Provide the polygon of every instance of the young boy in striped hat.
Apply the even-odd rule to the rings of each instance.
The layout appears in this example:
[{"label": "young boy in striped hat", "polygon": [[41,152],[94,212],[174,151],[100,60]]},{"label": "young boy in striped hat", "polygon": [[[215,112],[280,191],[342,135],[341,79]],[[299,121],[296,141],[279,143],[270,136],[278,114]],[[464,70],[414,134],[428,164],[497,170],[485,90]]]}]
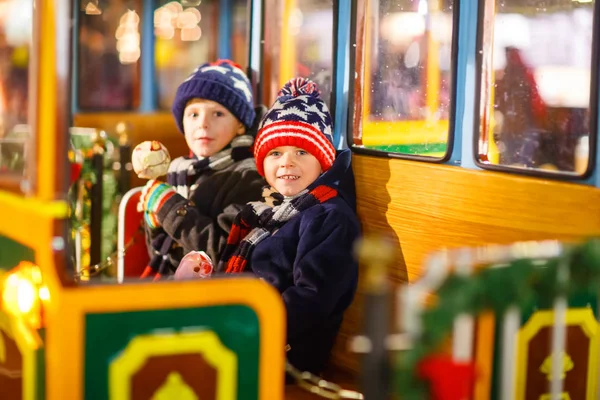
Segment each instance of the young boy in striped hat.
[{"label": "young boy in striped hat", "polygon": [[257,172],[251,149],[254,139],[250,131],[256,116],[250,82],[238,65],[227,59],[201,65],[178,87],[172,108],[176,124],[183,134],[190,149],[191,156],[178,158],[172,161],[167,174],[167,183],[151,179],[143,190],[140,203],[144,210],[147,230],[146,235],[151,254],[151,260],[142,277],[151,276],[158,278],[176,270],[183,255],[193,250],[204,250],[213,260],[218,258],[226,243],[230,228],[234,218],[247,202],[260,199],[264,180]]},{"label": "young boy in striped hat", "polygon": [[289,362],[298,369],[319,373],[325,365],[342,321],[343,314],[353,300],[357,285],[358,267],[353,255],[353,246],[360,233],[360,227],[355,211],[355,196],[354,179],[350,164],[351,155],[349,150],[341,151],[337,156],[332,141],[332,123],[330,114],[314,83],[304,78],[296,78],[287,83],[281,90],[275,102],[262,121],[254,145],[254,152],[258,173],[264,176],[270,187],[263,192],[264,201],[249,203],[236,218],[217,270],[227,273],[250,272],[274,286],[282,295],[287,311],[287,342],[290,348],[287,354]]}]

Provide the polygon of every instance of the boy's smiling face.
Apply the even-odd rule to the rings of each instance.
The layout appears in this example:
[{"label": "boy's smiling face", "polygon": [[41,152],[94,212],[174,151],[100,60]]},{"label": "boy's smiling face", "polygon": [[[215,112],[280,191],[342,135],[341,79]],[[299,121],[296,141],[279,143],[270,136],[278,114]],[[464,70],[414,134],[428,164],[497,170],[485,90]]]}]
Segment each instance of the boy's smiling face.
[{"label": "boy's smiling face", "polygon": [[245,132],[245,127],[232,113],[219,103],[210,100],[202,99],[193,99],[188,102],[184,111],[183,124],[186,141],[191,151],[198,157],[209,157],[224,149],[236,136],[241,135]]},{"label": "boy's smiling face", "polygon": [[293,196],[305,189],[315,181],[321,175],[321,166],[317,158],[303,149],[293,146],[281,146],[273,149],[266,155],[263,165],[265,178],[269,184],[284,196],[289,197]]}]

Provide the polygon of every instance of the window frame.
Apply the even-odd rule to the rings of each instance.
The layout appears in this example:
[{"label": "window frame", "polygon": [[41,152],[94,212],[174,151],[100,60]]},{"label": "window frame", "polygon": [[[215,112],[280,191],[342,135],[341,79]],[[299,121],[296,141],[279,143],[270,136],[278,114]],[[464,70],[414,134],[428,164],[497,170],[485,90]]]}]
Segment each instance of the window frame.
[{"label": "window frame", "polygon": [[[336,70],[338,63],[337,57],[338,35],[339,22],[338,18],[339,4],[340,0],[332,0],[332,49],[331,57],[332,61],[331,72],[331,86],[330,103],[328,106],[332,120],[335,121],[335,110],[337,102],[336,95],[337,87],[335,82]],[[252,3],[260,1],[262,13],[261,18],[260,45],[260,71],[258,74],[258,83],[256,87],[255,99],[257,104],[264,102],[265,94],[265,50],[265,43],[266,37],[265,33],[266,19],[266,0],[253,0]],[[274,98],[269,104],[263,103],[269,109],[275,100]],[[283,2],[283,7],[285,7],[285,0],[279,0]]]},{"label": "window frame", "polygon": [[[246,4],[246,17],[247,23],[245,31],[246,39],[246,49],[245,53],[246,59],[246,65],[241,65],[243,70],[249,78],[250,59],[251,47],[250,41],[251,43],[252,17],[252,6],[253,0],[244,0]],[[233,43],[233,32],[234,28],[233,17],[233,8],[232,6],[231,18],[231,22],[228,36],[226,40],[219,40],[219,44],[222,43],[226,43],[229,48],[229,55],[228,59],[232,57]],[[235,4],[235,0],[231,0],[231,4]],[[221,55],[218,56],[221,58]]]},{"label": "window frame", "polygon": [[592,37],[592,46],[590,78],[590,100],[589,107],[590,111],[589,130],[589,147],[588,164],[585,172],[581,175],[564,171],[554,171],[530,168],[521,168],[499,164],[489,164],[481,161],[479,157],[479,140],[481,136],[480,126],[481,88],[483,81],[482,71],[483,53],[483,21],[485,14],[485,6],[487,2],[497,0],[481,0],[477,12],[477,19],[475,81],[474,105],[475,109],[473,121],[472,156],[476,166],[484,170],[495,171],[526,176],[557,180],[572,181],[585,181],[594,175],[596,165],[597,151],[599,101],[598,97],[600,92],[598,88],[599,76],[600,52],[598,48],[600,44],[599,34],[600,10],[597,2],[594,3]]},{"label": "window frame", "polygon": [[[365,105],[363,91],[365,84],[365,59],[369,56],[366,52],[367,32],[367,22],[369,1],[376,0],[351,0],[350,37],[351,46],[350,57],[350,74],[348,106],[350,111],[348,118],[348,129],[346,135],[348,146],[354,153],[386,158],[401,159],[439,164],[445,163],[451,160],[455,144],[455,133],[457,105],[457,88],[459,23],[461,0],[454,0],[453,6],[450,72],[452,80],[450,87],[450,99],[448,125],[448,132],[445,155],[441,157],[434,157],[372,149],[360,147],[354,144],[354,133],[357,128],[363,129],[363,109]],[[359,21],[363,32],[362,43],[360,43],[357,35]],[[360,48],[362,61],[357,59],[357,53]],[[361,13],[361,18],[359,19],[359,6]],[[403,122],[413,122],[411,121],[399,121]],[[361,100],[356,103],[356,99]]]}]

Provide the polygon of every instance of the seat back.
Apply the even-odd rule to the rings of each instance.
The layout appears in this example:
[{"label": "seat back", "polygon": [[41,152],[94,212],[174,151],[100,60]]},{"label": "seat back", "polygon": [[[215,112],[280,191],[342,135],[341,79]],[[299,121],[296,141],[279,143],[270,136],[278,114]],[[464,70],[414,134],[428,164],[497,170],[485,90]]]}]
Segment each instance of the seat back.
[{"label": "seat back", "polygon": [[118,224],[118,235],[117,248],[118,252],[117,273],[118,282],[122,283],[125,278],[134,277],[140,277],[149,261],[149,257],[143,230],[142,226],[143,220],[143,212],[138,211],[137,207],[142,191],[142,187],[137,187],[128,191],[123,197],[119,205]]}]

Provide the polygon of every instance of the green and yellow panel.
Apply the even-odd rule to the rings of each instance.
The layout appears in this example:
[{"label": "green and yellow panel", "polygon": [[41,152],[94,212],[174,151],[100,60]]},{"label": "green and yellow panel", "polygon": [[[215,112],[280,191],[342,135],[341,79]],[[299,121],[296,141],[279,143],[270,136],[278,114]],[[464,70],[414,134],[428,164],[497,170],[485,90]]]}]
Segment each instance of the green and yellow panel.
[{"label": "green and yellow panel", "polygon": [[374,121],[366,117],[363,121],[361,143],[366,148],[391,153],[426,156],[434,158],[442,158],[446,154],[448,146],[449,126],[449,120],[427,121],[423,120],[413,121]]},{"label": "green and yellow panel", "polygon": [[109,399],[113,400],[170,399],[192,400],[199,399],[232,400],[236,399],[253,400],[259,398],[258,384],[260,331],[259,320],[253,309],[243,305],[221,305],[194,308],[87,314],[85,318],[85,398]]},{"label": "green and yellow panel", "polygon": [[61,296],[61,309],[53,326],[53,338],[48,344],[49,358],[54,366],[70,364],[73,370],[49,370],[48,383],[50,398],[58,398],[66,393],[72,398],[124,400],[148,399],[213,400],[278,400],[283,398],[285,347],[284,307],[280,295],[269,285],[257,279],[237,278],[152,283],[148,282],[120,285],[105,285],[65,289]]}]

